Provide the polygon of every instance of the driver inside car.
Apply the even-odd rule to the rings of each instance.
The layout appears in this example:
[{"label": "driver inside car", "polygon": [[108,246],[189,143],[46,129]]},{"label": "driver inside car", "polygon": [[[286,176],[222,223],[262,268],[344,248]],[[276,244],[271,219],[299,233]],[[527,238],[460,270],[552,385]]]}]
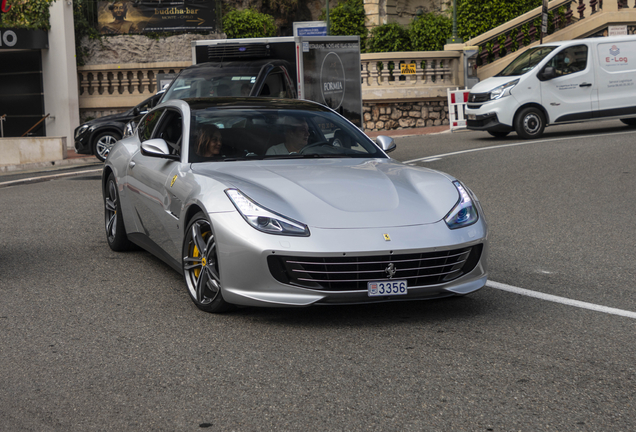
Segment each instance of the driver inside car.
[{"label": "driver inside car", "polygon": [[293,153],[298,153],[307,145],[309,137],[309,128],[306,120],[288,116],[283,118],[285,142],[272,146],[267,150],[266,155],[287,155]]}]

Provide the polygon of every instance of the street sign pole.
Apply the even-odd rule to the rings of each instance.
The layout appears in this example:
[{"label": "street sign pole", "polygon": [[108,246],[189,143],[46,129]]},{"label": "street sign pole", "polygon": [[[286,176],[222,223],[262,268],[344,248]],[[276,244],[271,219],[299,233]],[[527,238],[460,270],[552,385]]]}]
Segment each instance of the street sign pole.
[{"label": "street sign pole", "polygon": [[547,35],[548,13],[548,0],[543,0],[542,13],[542,20],[541,29],[540,44],[543,44],[543,39],[544,35]]}]

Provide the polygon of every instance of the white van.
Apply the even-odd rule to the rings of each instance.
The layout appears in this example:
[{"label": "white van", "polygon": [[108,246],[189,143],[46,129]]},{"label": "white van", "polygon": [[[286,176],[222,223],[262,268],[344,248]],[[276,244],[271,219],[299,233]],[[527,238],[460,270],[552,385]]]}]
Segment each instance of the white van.
[{"label": "white van", "polygon": [[544,44],[527,49],[498,74],[475,85],[471,90],[466,107],[467,129],[484,130],[496,137],[504,137],[514,130],[522,138],[536,138],[542,135],[545,126],[595,120],[618,119],[629,126],[636,126],[636,36],[621,36],[584,39]]}]

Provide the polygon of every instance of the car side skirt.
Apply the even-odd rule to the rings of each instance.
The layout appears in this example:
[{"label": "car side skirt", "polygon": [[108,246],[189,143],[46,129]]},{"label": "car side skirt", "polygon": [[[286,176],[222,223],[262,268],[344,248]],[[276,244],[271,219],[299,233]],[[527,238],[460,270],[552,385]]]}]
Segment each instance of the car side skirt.
[{"label": "car side skirt", "polygon": [[167,253],[162,249],[153,241],[145,235],[140,233],[128,233],[128,239],[135,244],[165,262],[169,265],[180,274],[183,274],[182,264],[176,260]]}]

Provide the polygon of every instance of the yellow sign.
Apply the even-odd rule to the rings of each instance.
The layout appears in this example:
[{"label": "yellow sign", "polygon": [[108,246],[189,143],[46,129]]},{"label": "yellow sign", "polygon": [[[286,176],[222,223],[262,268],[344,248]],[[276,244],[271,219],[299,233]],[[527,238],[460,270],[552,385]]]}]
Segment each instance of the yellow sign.
[{"label": "yellow sign", "polygon": [[415,74],[416,72],[416,64],[414,63],[404,63],[400,65],[401,67],[401,73],[404,74]]}]

